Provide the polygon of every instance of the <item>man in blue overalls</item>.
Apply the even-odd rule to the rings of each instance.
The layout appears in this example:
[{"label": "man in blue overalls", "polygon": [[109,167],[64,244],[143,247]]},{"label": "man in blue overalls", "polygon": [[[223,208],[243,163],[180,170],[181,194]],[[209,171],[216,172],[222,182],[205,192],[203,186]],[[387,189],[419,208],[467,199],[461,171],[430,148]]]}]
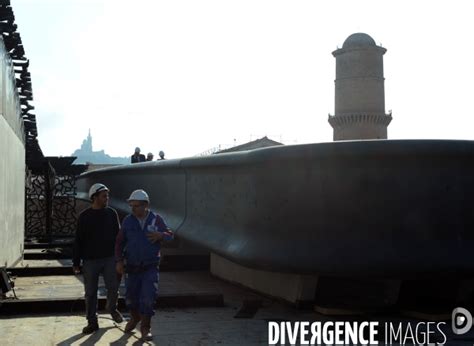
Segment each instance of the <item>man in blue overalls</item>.
[{"label": "man in blue overalls", "polygon": [[143,340],[152,340],[150,328],[151,318],[154,314],[154,307],[158,292],[160,249],[162,241],[169,241],[173,239],[173,233],[167,226],[162,218],[157,214],[149,210],[149,195],[143,190],[135,190],[127,200],[132,210],[132,214],[125,217],[122,223],[122,227],[117,237],[116,246],[116,270],[120,274],[126,273],[126,304],[130,310],[131,318],[125,328],[126,333],[132,331],[141,320],[140,328]]}]

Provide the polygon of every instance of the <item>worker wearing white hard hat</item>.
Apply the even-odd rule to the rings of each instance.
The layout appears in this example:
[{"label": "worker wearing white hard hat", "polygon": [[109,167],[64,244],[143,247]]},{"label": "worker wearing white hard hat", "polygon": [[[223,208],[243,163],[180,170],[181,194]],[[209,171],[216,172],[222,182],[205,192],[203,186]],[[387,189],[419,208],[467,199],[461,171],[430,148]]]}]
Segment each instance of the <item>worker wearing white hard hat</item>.
[{"label": "worker wearing white hard hat", "polygon": [[116,253],[117,264],[116,269],[119,274],[127,273],[126,282],[126,298],[127,306],[130,310],[131,319],[125,327],[125,332],[130,332],[141,322],[140,329],[143,340],[151,340],[151,318],[154,314],[154,307],[158,292],[159,267],[161,242],[173,240],[173,233],[159,214],[153,212],[149,209],[150,199],[146,191],[139,189],[132,192],[127,201],[131,209],[131,214],[124,218],[121,229],[117,238]]},{"label": "worker wearing white hard hat", "polygon": [[95,183],[97,184],[94,184],[90,187],[88,195],[89,195],[89,198],[92,202],[94,196],[100,192],[103,191],[109,191],[109,190],[105,185],[100,183]]},{"label": "worker wearing white hard hat", "polygon": [[127,202],[134,201],[141,201],[149,203],[150,202],[148,194],[143,190],[142,189],[138,189],[138,190],[133,191],[130,196],[127,200]]},{"label": "worker wearing white hard hat", "polygon": [[103,183],[95,183],[90,187],[88,195],[91,201],[91,206],[79,214],[73,249],[73,271],[77,276],[81,271],[81,259],[84,283],[87,326],[83,328],[83,334],[90,334],[99,329],[97,314],[97,304],[98,282],[100,274],[102,274],[107,292],[107,309],[115,322],[119,323],[124,320],[117,307],[119,281],[116,274],[114,250],[115,250],[115,241],[120,228],[117,212],[112,208],[108,206],[109,196],[109,189]]}]

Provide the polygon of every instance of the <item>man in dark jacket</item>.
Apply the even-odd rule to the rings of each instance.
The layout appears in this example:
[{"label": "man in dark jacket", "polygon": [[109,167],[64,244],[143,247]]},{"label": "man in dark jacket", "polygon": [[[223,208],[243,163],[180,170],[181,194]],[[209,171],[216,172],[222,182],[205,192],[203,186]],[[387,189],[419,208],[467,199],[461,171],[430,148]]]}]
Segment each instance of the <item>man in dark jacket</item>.
[{"label": "man in dark jacket", "polygon": [[119,282],[116,273],[114,252],[115,242],[120,226],[117,212],[108,206],[109,190],[105,185],[98,183],[92,186],[89,191],[89,196],[91,200],[91,207],[87,208],[80,214],[73,249],[73,271],[77,276],[80,272],[80,262],[83,261],[82,268],[84,279],[87,326],[83,328],[83,333],[88,334],[98,330],[97,309],[97,296],[99,276],[102,272],[107,293],[107,309],[115,322],[119,323],[123,321],[123,317],[117,309],[118,291]]},{"label": "man in dark jacket", "polygon": [[131,161],[132,165],[134,163],[146,162],[147,161],[144,154],[140,154],[141,151],[139,147],[136,147],[135,150],[134,154],[131,157]]}]

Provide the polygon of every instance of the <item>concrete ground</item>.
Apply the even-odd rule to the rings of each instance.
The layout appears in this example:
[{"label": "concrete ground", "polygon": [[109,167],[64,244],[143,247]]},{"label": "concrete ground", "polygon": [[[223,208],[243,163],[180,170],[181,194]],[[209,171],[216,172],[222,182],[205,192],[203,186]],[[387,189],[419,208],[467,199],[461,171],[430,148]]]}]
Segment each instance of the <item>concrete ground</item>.
[{"label": "concrete ground", "polygon": [[[16,294],[20,299],[38,299],[73,298],[82,297],[84,292],[82,275],[65,275],[63,276],[45,276],[19,277],[15,278]],[[218,280],[210,276],[208,272],[196,271],[188,272],[161,272],[159,291],[163,296],[184,295],[197,293],[204,294],[219,292]],[[106,292],[102,275],[99,279],[99,296],[105,296]],[[121,280],[120,293],[124,295],[125,289],[124,280]],[[9,292],[8,296],[13,297],[12,292]]]},{"label": "concrete ground", "polygon": [[[0,334],[2,338],[2,345],[149,345],[268,345],[267,326],[267,320],[280,320],[307,321],[324,320],[325,318],[310,312],[303,312],[297,311],[275,302],[260,309],[254,317],[249,319],[238,319],[233,317],[239,308],[231,305],[221,308],[167,309],[158,310],[153,320],[152,327],[154,338],[153,342],[142,342],[138,339],[140,335],[138,331],[133,334],[123,334],[123,329],[125,322],[119,325],[115,324],[108,315],[101,314],[99,318],[100,330],[92,335],[83,335],[81,331],[85,321],[83,317],[78,315],[33,316],[20,316],[13,318],[0,319]],[[473,335],[456,338],[447,330],[448,338],[446,345],[473,345]]]},{"label": "concrete ground", "polygon": [[[190,273],[188,278],[175,281],[174,285],[180,286],[180,282],[201,282],[201,289],[210,287],[222,293],[224,298],[224,307],[160,308],[152,321],[153,342],[142,343],[139,339],[140,334],[137,330],[134,334],[123,334],[125,323],[115,324],[107,314],[100,314],[99,318],[100,330],[91,335],[84,335],[80,332],[85,325],[84,313],[44,314],[9,316],[0,316],[0,345],[161,345],[268,345],[268,321],[326,321],[331,320],[346,321],[357,320],[361,321],[368,320],[406,322],[417,322],[398,316],[345,316],[329,317],[310,310],[298,310],[287,304],[280,301],[261,296],[251,291],[215,278],[204,272],[198,273]],[[443,328],[448,337],[448,345],[474,345],[474,332],[461,336],[452,335],[450,321]],[[41,291],[45,290],[42,283],[45,279],[37,277],[26,280],[38,280],[32,282]],[[260,307],[252,312],[252,304],[255,300],[261,303]],[[54,286],[54,278],[50,276],[48,285]],[[169,285],[168,290],[172,287],[171,283],[166,284],[162,281],[163,286]],[[78,293],[74,290],[67,289],[68,293]],[[176,275],[170,273],[169,280]],[[78,280],[71,277],[66,280]],[[190,287],[182,287],[184,291]]]},{"label": "concrete ground", "polygon": [[[232,309],[208,308],[195,309],[165,310],[158,311],[153,320],[152,329],[155,336],[153,342],[144,344],[159,345],[204,345],[209,344],[232,345],[266,345],[266,322],[262,320],[237,320],[232,317],[234,312]],[[33,317],[17,317],[13,319],[0,320],[1,325],[0,330],[3,345],[23,345],[27,344],[36,345],[142,345],[138,339],[140,335],[138,331],[134,334],[124,334],[122,330],[125,324],[115,325],[108,315],[99,315],[100,330],[92,335],[82,335],[81,330],[85,323],[83,316],[65,315]]]},{"label": "concrete ground", "polygon": [[[212,278],[215,288],[219,289],[224,295],[225,307],[170,308],[159,309],[152,321],[152,330],[155,336],[153,342],[144,344],[169,345],[267,345],[267,320],[303,320],[314,319],[317,314],[311,311],[303,312],[282,303],[258,295],[248,290],[227,283],[217,279]],[[85,325],[85,319],[83,313],[78,314],[34,315],[9,317],[0,315],[0,334],[2,338],[2,345],[135,345],[143,344],[138,339],[140,335],[139,330],[134,334],[124,334],[123,329],[125,322],[116,325],[107,314],[100,314],[99,318],[100,330],[92,335],[84,335],[80,332]],[[251,313],[247,318],[233,318],[241,310],[243,301],[254,301],[261,300],[262,306],[253,317]]]}]

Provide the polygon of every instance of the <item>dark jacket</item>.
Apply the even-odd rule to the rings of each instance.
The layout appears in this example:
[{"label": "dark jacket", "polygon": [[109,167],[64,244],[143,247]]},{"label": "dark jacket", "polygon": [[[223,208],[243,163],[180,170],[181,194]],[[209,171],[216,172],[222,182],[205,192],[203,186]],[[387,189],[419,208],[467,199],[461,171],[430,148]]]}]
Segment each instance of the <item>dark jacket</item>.
[{"label": "dark jacket", "polygon": [[79,215],[73,250],[73,266],[79,266],[81,260],[105,258],[114,256],[114,250],[116,238],[120,228],[117,212],[113,208],[107,207],[102,209],[97,209],[87,208]]},{"label": "dark jacket", "polygon": [[135,154],[131,156],[131,163],[135,163],[146,162],[146,158],[145,155],[142,154],[136,155]]}]

